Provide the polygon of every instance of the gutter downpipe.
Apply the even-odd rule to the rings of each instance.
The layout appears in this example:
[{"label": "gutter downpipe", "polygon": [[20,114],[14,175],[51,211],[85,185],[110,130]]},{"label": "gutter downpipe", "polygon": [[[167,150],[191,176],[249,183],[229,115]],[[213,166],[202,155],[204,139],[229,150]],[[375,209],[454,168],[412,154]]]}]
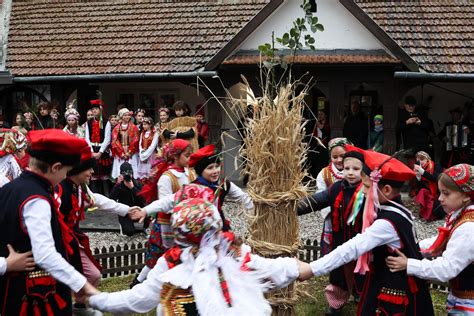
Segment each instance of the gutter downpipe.
[{"label": "gutter downpipe", "polygon": [[135,80],[158,79],[176,79],[198,77],[213,77],[218,75],[217,71],[194,71],[192,72],[179,72],[157,73],[117,73],[113,74],[71,75],[36,76],[13,77],[13,82],[16,83],[44,82],[59,81],[97,81],[120,80]]},{"label": "gutter downpipe", "polygon": [[459,82],[474,82],[474,74],[466,74],[444,73],[429,73],[407,72],[394,72],[394,79],[416,80],[435,81],[440,82],[444,81]]}]

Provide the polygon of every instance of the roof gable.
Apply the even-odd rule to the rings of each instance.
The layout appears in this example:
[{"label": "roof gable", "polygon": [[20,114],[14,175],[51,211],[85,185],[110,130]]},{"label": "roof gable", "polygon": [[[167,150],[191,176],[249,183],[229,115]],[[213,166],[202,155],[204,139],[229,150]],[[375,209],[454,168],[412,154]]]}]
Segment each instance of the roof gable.
[{"label": "roof gable", "polygon": [[8,40],[7,67],[14,76],[28,76],[86,74],[187,72],[199,70],[255,16],[270,1],[264,0],[240,1],[236,2],[166,1],[153,0],[145,1],[122,1],[114,0],[95,2],[43,1],[13,2]]},{"label": "roof gable", "polygon": [[[315,15],[324,26],[325,30],[314,34],[317,50],[324,50],[328,51],[335,50],[383,50],[391,52],[368,30],[341,4],[337,1],[331,0],[317,0],[318,7],[318,11]],[[284,32],[288,32],[292,25],[292,22],[303,15],[303,11],[300,7],[301,1],[287,0],[258,28],[247,38],[240,47],[241,50],[256,50],[259,45],[271,41],[272,31],[274,31],[276,36],[281,36]]]},{"label": "roof gable", "polygon": [[423,70],[430,72],[474,73],[474,23],[474,2],[470,0],[432,1],[400,1],[356,0],[358,6],[372,19],[416,61]]}]

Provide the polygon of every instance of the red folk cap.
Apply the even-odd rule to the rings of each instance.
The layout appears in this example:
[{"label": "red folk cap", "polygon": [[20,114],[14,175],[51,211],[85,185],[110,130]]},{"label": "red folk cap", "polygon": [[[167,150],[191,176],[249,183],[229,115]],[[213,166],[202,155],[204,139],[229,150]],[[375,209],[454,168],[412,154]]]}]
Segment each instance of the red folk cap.
[{"label": "red folk cap", "polygon": [[363,150],[357,147],[350,145],[346,145],[346,151],[357,151],[363,153],[364,155],[365,164],[371,171],[380,169],[380,173],[383,179],[401,182],[407,181],[415,177],[416,173],[406,165],[397,159],[391,156],[370,150]]},{"label": "red folk cap", "polygon": [[93,107],[99,107],[103,106],[103,103],[101,99],[93,99],[95,100],[90,100],[90,105]]},{"label": "red folk cap", "polygon": [[190,156],[189,165],[191,167],[195,167],[199,161],[204,160],[202,159],[206,158],[217,155],[216,154],[216,149],[214,144],[210,144],[202,148],[195,152]]},{"label": "red folk cap", "polygon": [[91,168],[95,168],[96,166],[96,160],[97,159],[93,158],[91,148],[88,146],[83,148],[80,158],[80,162],[77,164],[68,172],[68,176],[71,176],[76,175],[82,172]]},{"label": "red folk cap", "polygon": [[191,155],[189,163],[189,166],[194,168],[194,169],[199,176],[201,176],[203,171],[208,166],[213,163],[220,163],[221,161],[220,155],[218,154],[214,145],[210,143],[210,145],[204,147],[200,149]]},{"label": "red folk cap", "polygon": [[47,129],[45,130],[40,130],[32,131],[28,133],[29,148],[28,151],[31,156],[47,163],[54,163],[59,162],[63,164],[72,166],[80,162],[81,154],[85,148],[89,149],[87,142],[83,139],[68,134],[62,130],[54,129]]},{"label": "red folk cap", "polygon": [[467,164],[459,164],[448,168],[443,172],[450,177],[455,183],[464,193],[468,194],[474,198],[474,166]]}]

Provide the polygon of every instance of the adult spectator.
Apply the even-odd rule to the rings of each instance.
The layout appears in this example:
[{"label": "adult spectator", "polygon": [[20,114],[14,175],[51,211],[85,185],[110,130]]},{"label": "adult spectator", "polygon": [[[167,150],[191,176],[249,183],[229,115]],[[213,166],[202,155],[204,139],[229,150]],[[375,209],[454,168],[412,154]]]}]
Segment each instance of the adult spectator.
[{"label": "adult spectator", "polygon": [[361,111],[361,107],[358,101],[353,101],[350,108],[350,112],[345,121],[343,129],[343,136],[352,142],[356,146],[360,148],[367,149],[368,133],[368,125],[367,116]]},{"label": "adult spectator", "polygon": [[472,165],[474,164],[474,139],[473,135],[474,131],[474,106],[471,105],[471,107],[469,107],[467,120],[466,121],[469,127],[469,154],[470,152],[469,164]]},{"label": "adult spectator", "polygon": [[399,112],[399,116],[397,126],[401,134],[404,149],[411,150],[409,156],[413,158],[417,151],[428,151],[428,141],[429,125],[427,117],[421,112],[416,110],[416,99],[412,96],[407,96],[404,101],[404,109]]},{"label": "adult spectator", "polygon": [[446,168],[468,161],[469,157],[469,138],[470,130],[468,125],[465,121],[463,115],[463,110],[461,107],[457,107],[449,111],[451,117],[451,121],[449,121],[438,135],[442,139],[445,146],[443,156],[441,163]]}]

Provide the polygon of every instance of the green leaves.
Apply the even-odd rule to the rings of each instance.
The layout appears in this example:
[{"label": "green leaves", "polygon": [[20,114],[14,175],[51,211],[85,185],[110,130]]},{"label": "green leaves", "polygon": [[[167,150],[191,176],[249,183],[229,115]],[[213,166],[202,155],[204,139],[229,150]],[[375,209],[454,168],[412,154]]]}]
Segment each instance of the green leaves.
[{"label": "green leaves", "polygon": [[278,49],[274,47],[275,41],[283,47],[291,50],[291,55],[295,56],[297,51],[307,47],[312,50],[316,49],[315,45],[316,41],[313,34],[319,31],[324,31],[323,25],[319,23],[318,19],[311,11],[311,5],[308,0],[303,0],[301,7],[304,12],[304,16],[297,18],[292,22],[292,26],[289,31],[285,33],[280,37],[275,38],[272,32],[272,44],[268,43],[258,46],[258,49],[262,55],[267,57],[270,59],[263,62],[263,66],[268,69],[273,71],[276,65],[280,65],[285,70],[289,67],[291,73],[291,61],[289,65],[284,59],[282,53],[277,60],[276,58]]}]

